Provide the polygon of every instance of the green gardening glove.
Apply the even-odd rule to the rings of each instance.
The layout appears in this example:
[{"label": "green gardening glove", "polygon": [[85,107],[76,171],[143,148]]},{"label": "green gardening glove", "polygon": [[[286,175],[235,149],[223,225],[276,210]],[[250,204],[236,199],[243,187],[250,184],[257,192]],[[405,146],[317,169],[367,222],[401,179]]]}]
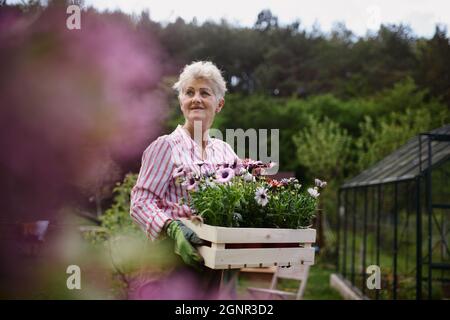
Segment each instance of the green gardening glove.
[{"label": "green gardening glove", "polygon": [[194,232],[179,221],[175,220],[175,221],[170,222],[166,229],[166,234],[175,241],[175,253],[181,256],[184,262],[188,265],[198,268],[203,261],[203,258],[199,254],[192,244],[197,245],[201,245],[205,243],[200,239]]}]

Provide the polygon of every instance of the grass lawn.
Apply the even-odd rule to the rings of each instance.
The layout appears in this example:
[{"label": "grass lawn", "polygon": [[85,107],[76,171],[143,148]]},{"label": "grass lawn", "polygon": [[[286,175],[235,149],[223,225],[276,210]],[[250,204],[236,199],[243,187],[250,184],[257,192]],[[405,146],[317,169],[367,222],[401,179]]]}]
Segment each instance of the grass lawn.
[{"label": "grass lawn", "polygon": [[[330,287],[329,282],[330,276],[334,271],[334,269],[328,265],[319,261],[316,265],[311,266],[303,300],[341,300],[342,298],[337,291]],[[248,295],[246,288],[249,287],[256,287],[269,288],[270,284],[270,279],[255,281],[257,280],[251,280],[240,276],[238,286],[238,298],[243,299],[254,299],[253,297]],[[278,289],[293,292],[297,292],[298,286],[298,281],[284,279],[280,279],[279,282]]]},{"label": "grass lawn", "polygon": [[305,291],[304,300],[342,300],[342,298],[337,291],[330,287],[330,276],[335,270],[329,266],[324,264],[320,264],[315,265],[310,268],[310,272],[308,280]]}]

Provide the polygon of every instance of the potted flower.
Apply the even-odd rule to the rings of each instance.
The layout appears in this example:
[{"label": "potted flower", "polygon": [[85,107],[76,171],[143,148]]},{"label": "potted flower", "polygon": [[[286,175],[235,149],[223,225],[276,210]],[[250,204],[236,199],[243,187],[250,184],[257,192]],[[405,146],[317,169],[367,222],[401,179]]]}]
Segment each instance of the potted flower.
[{"label": "potted flower", "polygon": [[310,228],[316,210],[320,189],[326,186],[326,182],[316,179],[314,187],[306,188],[295,178],[276,180],[264,175],[266,169],[272,167],[274,163],[265,164],[259,161],[246,160],[229,164],[225,163],[214,166],[202,163],[198,172],[188,172],[181,168],[177,168],[174,173],[182,184],[190,191],[189,205],[194,213],[191,219],[182,219],[182,221],[210,245],[200,247],[199,251],[205,261],[205,265],[214,269],[273,266],[273,265],[286,266],[294,264],[314,264],[314,249],[310,246],[315,242],[316,231]]}]

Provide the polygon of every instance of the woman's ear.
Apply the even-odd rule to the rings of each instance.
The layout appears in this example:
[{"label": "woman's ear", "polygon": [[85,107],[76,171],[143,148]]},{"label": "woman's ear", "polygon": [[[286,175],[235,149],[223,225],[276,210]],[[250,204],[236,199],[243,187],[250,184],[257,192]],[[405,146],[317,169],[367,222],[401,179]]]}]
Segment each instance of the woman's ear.
[{"label": "woman's ear", "polygon": [[219,113],[223,107],[225,103],[224,97],[223,99],[222,97],[219,101],[218,106],[217,104],[216,111],[214,112]]}]

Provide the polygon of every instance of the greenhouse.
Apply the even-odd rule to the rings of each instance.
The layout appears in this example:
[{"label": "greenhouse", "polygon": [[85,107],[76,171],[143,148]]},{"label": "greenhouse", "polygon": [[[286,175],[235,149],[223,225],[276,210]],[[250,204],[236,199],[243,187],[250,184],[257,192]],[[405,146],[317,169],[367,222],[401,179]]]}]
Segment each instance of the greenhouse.
[{"label": "greenhouse", "polygon": [[[344,182],[339,189],[338,212],[337,271],[342,280],[363,298],[374,299],[442,299],[450,297],[450,253],[449,248],[450,186],[449,182],[450,168],[450,124],[412,138],[403,146],[357,176]],[[380,289],[369,289],[367,285],[368,273],[367,268],[374,265],[379,267],[381,284]]]}]

